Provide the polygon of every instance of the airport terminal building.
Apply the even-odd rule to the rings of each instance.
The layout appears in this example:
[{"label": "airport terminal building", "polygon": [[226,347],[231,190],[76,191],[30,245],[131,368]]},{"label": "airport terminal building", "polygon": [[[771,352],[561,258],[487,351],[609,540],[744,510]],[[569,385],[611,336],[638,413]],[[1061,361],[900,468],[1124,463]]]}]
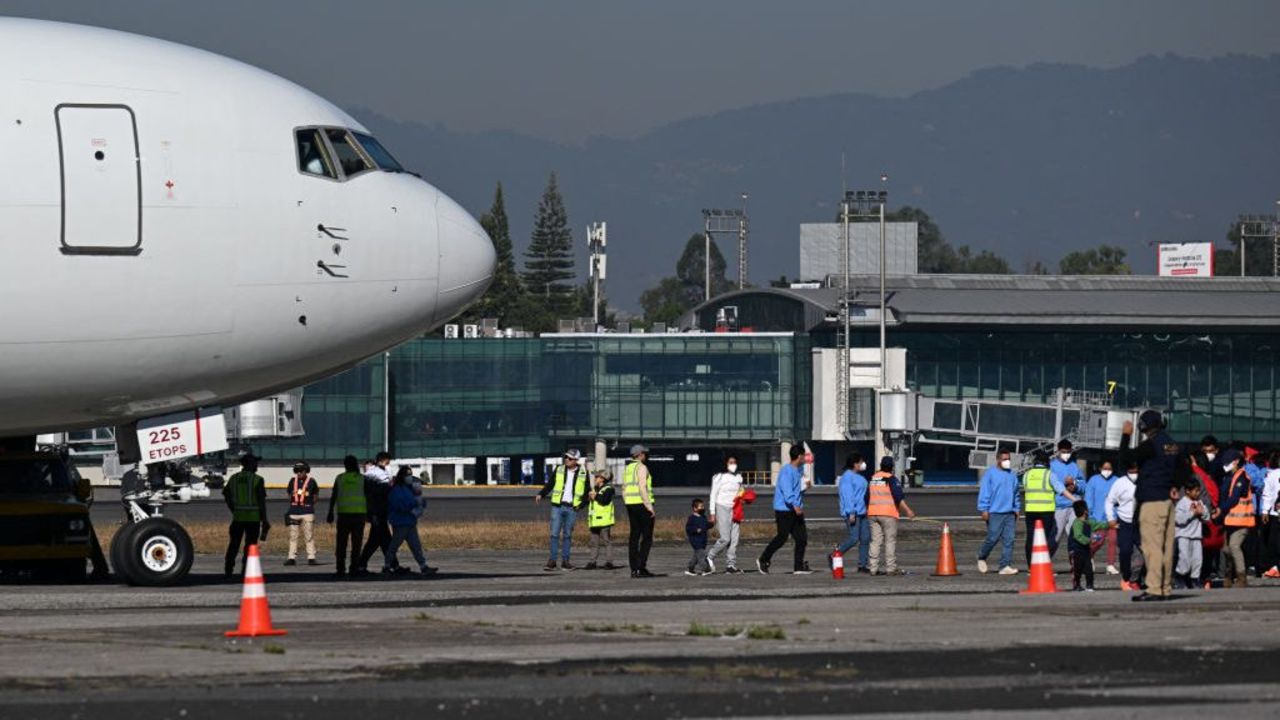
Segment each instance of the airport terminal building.
[{"label": "airport terminal building", "polygon": [[[453,458],[436,482],[512,480],[569,447],[606,452],[617,463],[634,441],[654,448],[655,474],[661,484],[704,484],[729,450],[739,455],[741,466],[766,474],[791,442],[809,441],[819,481],[830,482],[842,454],[852,448],[871,452],[872,405],[855,390],[848,397],[851,422],[844,437],[832,437],[823,420],[840,401],[826,357],[839,343],[841,280],[830,278],[816,287],[748,289],[725,294],[691,311],[678,334],[549,334],[534,338],[419,339],[305,390],[303,412],[304,437],[260,443],[259,452],[270,461],[337,463],[345,453],[368,456],[387,446],[397,458]],[[938,402],[970,400],[1051,404],[1059,387],[1106,395],[1116,407],[1164,409],[1174,437],[1193,441],[1205,434],[1263,445],[1279,444],[1276,349],[1280,344],[1280,282],[1267,278],[1211,278],[897,275],[887,278],[886,306],[887,346],[894,349],[885,377]],[[851,344],[878,365],[879,276],[859,275],[851,280]],[[974,480],[963,442],[916,448],[913,454],[926,479]]]}]

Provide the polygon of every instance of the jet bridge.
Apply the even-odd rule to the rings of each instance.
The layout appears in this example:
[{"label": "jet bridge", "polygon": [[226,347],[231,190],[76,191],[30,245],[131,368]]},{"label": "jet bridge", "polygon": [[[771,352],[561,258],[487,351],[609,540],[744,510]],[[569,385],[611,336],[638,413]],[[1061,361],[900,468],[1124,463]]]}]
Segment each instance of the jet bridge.
[{"label": "jet bridge", "polygon": [[1122,426],[1126,420],[1135,422],[1142,409],[1116,409],[1108,393],[1059,388],[1054,391],[1054,400],[1047,403],[1009,401],[973,398],[955,400],[932,398],[910,390],[884,391],[881,396],[884,429],[896,456],[906,457],[916,443],[940,444],[969,447],[969,467],[981,469],[994,465],[997,451],[1004,449],[1011,451],[1015,471],[1028,468],[1034,451],[1052,449],[1060,439],[1069,439],[1078,450],[1088,455],[1120,447]]}]

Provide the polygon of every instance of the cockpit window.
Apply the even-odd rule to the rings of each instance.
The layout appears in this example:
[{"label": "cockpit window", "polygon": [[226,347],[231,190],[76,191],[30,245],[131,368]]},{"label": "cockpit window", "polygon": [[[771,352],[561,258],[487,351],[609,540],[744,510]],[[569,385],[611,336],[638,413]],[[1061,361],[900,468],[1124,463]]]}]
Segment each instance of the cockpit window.
[{"label": "cockpit window", "polygon": [[352,134],[368,155],[380,169],[393,172],[403,172],[403,166],[374,138],[366,134],[353,131]]},{"label": "cockpit window", "polygon": [[318,129],[302,129],[295,132],[299,170],[305,174],[337,179],[337,173]]},{"label": "cockpit window", "polygon": [[372,165],[355,145],[346,130],[335,128],[326,128],[325,132],[345,176],[350,177],[374,169]]}]

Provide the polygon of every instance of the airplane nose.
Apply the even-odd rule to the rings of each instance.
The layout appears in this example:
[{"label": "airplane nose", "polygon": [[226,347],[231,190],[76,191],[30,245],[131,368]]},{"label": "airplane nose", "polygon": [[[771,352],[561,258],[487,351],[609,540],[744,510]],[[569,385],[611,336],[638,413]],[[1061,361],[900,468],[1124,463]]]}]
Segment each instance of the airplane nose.
[{"label": "airplane nose", "polygon": [[463,208],[446,195],[439,193],[437,204],[440,291],[436,322],[441,323],[457,314],[484,293],[493,279],[496,265],[496,252],[492,241],[477,221]]}]

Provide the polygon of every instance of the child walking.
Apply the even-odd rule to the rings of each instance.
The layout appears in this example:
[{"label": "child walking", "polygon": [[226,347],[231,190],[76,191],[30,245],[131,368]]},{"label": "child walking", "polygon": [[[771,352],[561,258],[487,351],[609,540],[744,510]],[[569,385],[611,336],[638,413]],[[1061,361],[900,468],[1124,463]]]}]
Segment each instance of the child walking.
[{"label": "child walking", "polygon": [[692,502],[692,511],[686,523],[686,533],[693,551],[693,556],[684,574],[691,576],[710,574],[710,567],[707,561],[707,536],[711,526],[705,515],[705,505],[702,499],[695,498]]},{"label": "child walking", "polygon": [[1183,490],[1182,498],[1175,505],[1175,534],[1177,550],[1177,564],[1175,570],[1175,582],[1180,582],[1187,588],[1200,588],[1201,579],[1203,556],[1203,533],[1204,523],[1212,518],[1207,503],[1201,501],[1202,490],[1198,481],[1193,480]]},{"label": "child walking", "polygon": [[[618,568],[612,561],[612,546],[611,539],[612,529],[615,524],[614,490],[611,485],[612,473],[607,467],[594,473],[592,488],[588,494],[589,500],[588,520],[589,524],[589,547],[591,551],[591,558],[584,568],[588,570],[600,568],[611,570]],[[602,566],[599,562],[602,546],[604,550],[605,562]]]},{"label": "child walking", "polygon": [[[1093,542],[1093,532],[1108,529],[1108,523],[1104,521],[1096,521],[1089,518],[1087,502],[1078,499],[1072,506],[1075,519],[1071,525],[1068,540],[1068,548],[1071,564],[1074,591],[1094,591],[1094,573],[1092,564]],[[1080,582],[1083,573],[1087,585],[1082,589]]]}]

